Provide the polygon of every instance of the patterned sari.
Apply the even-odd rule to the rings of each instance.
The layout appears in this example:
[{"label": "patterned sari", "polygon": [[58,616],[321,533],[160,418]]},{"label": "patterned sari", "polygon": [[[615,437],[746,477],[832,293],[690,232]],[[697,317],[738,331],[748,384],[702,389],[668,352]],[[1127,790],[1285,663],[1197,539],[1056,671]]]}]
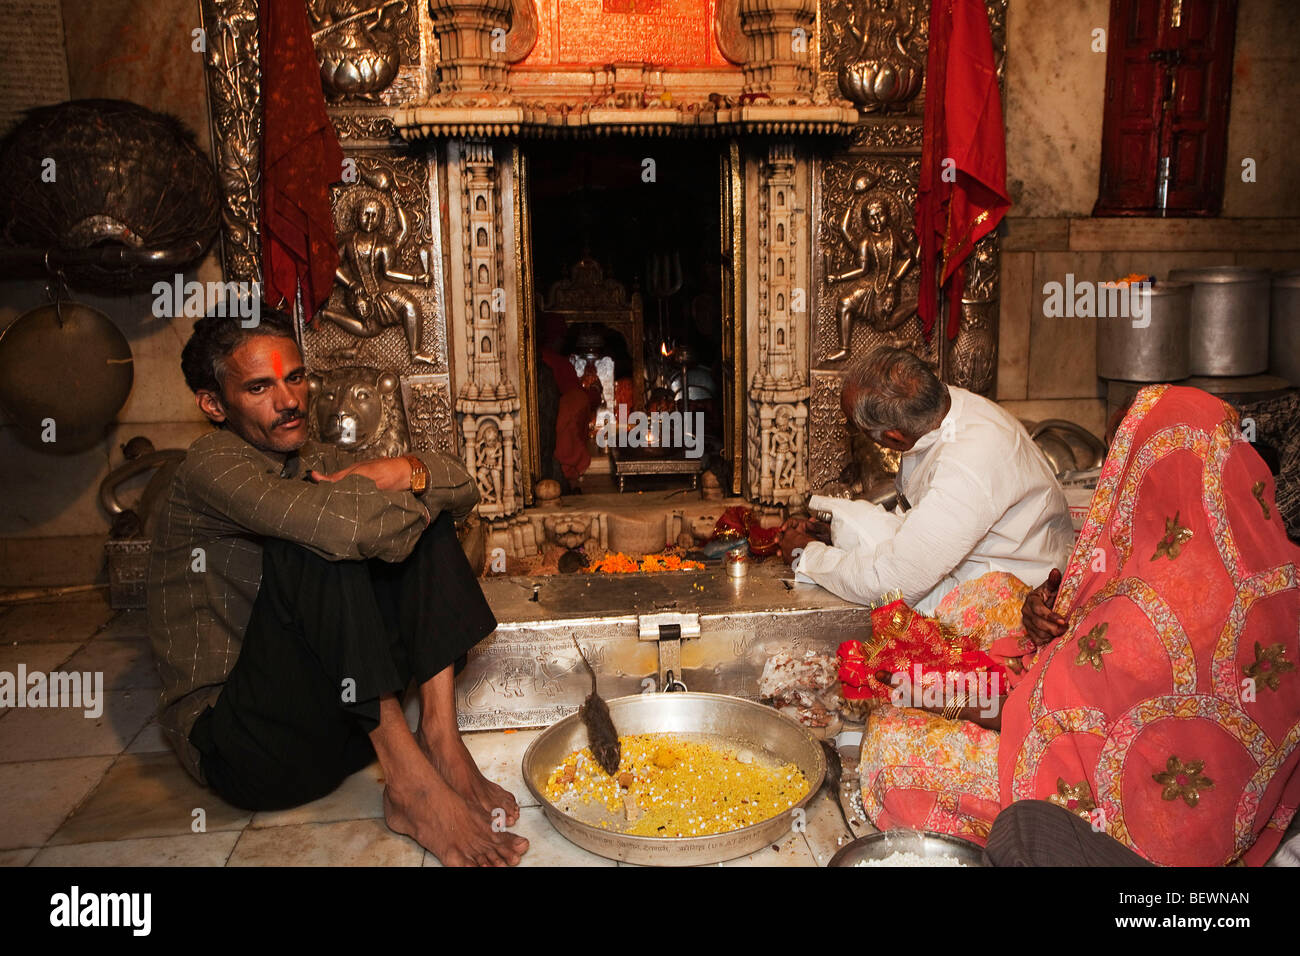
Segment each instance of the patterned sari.
[{"label": "patterned sari", "polygon": [[1300,550],[1288,541],[1274,502],[1272,477],[1240,431],[1237,414],[1230,406],[1197,389],[1156,385],[1142,390],[1117,434],[1055,604],[1069,625],[1066,635],[1048,647],[1007,702],[998,760],[1001,803],[1036,798],[1072,805],[1120,841],[1154,863],[1169,865],[1261,864],[1275,849],[1300,800],[1300,646]]},{"label": "patterned sari", "polygon": [[[935,829],[983,841],[998,809],[1020,799],[1046,799],[1077,812],[1149,860],[1166,865],[1260,864],[1274,851],[1300,800],[1300,586],[1296,571],[1300,551],[1287,540],[1273,500],[1272,477],[1243,437],[1233,408],[1197,389],[1156,385],[1142,390],[1117,434],[1054,607],[1068,620],[1067,633],[1038,654],[1020,658],[1027,670],[1006,701],[1000,736],[966,723],[887,707],[873,713],[863,745],[863,804],[876,825]],[[1004,585],[983,581],[945,605],[955,624],[994,620],[984,644],[996,658],[1020,641],[1005,605],[980,605],[979,591],[994,595]]]}]

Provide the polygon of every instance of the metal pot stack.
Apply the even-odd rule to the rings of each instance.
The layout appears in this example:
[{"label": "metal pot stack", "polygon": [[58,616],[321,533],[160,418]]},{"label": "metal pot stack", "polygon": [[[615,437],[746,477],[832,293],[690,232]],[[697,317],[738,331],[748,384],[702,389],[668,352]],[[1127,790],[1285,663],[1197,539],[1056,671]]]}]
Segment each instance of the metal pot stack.
[{"label": "metal pot stack", "polygon": [[1272,372],[1293,385],[1300,385],[1300,270],[1276,272],[1273,277],[1270,343]]},{"label": "metal pot stack", "polygon": [[1193,288],[1190,283],[1158,281],[1142,294],[1144,312],[1141,321],[1127,315],[1098,319],[1097,340],[1097,374],[1105,379],[1141,382],[1164,382],[1180,380],[1189,376],[1189,331]]},{"label": "metal pot stack", "polygon": [[1173,269],[1169,279],[1191,283],[1193,287],[1190,328],[1190,371],[1192,375],[1215,376],[1247,376],[1266,372],[1269,362],[1269,273],[1263,269],[1238,266]]}]

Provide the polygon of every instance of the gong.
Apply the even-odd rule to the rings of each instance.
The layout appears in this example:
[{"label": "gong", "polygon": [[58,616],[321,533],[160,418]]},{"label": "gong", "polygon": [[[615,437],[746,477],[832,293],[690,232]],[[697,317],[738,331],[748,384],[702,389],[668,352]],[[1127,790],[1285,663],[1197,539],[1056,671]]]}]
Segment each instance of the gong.
[{"label": "gong", "polygon": [[129,344],[121,332],[103,312],[78,303],[64,302],[34,308],[20,316],[0,334],[0,404],[12,420],[22,440],[40,450],[58,454],[70,454],[87,449],[100,441],[129,395],[133,380],[133,360]]}]

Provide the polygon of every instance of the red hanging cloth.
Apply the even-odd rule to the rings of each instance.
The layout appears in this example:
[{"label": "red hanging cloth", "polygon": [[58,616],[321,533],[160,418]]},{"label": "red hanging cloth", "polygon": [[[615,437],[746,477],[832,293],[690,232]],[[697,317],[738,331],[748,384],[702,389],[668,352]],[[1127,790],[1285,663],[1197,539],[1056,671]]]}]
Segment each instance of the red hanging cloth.
[{"label": "red hanging cloth", "polygon": [[300,284],[304,309],[309,321],[330,296],[339,259],[328,187],[342,178],[343,153],[326,112],[315,50],[303,0],[260,0],[260,20],[263,120],[261,162],[261,243],[263,299],[273,307],[291,309]]},{"label": "red hanging cloth", "polygon": [[921,169],[915,222],[920,246],[921,275],[918,308],[927,342],[931,336],[938,308],[934,281],[936,263],[942,250],[940,281],[950,305],[946,336],[955,338],[959,329],[966,260],[979,240],[995,228],[1011,205],[1006,188],[1005,136],[991,33],[983,0],[933,0],[930,17]]}]

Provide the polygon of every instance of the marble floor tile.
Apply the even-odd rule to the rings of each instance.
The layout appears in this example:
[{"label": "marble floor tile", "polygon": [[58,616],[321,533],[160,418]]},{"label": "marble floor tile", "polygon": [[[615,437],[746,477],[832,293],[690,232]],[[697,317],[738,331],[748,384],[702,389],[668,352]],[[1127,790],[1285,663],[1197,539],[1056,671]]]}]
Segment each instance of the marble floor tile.
[{"label": "marble floor tile", "polygon": [[106,593],[97,591],[52,602],[17,604],[0,621],[0,643],[33,643],[57,641],[83,641],[90,638],[109,620],[113,613],[106,600]]},{"label": "marble floor tile", "polygon": [[112,756],[0,764],[0,843],[0,847],[5,849],[42,846],[59,827],[68,815],[98,783],[113,762]]},{"label": "marble floor tile", "polygon": [[156,753],[161,752],[172,753],[172,749],[165,738],[156,718],[150,720],[134,738],[126,749],[125,753]]},{"label": "marble floor tile", "polygon": [[0,851],[0,867],[19,867],[26,866],[39,851],[37,847]]},{"label": "marble floor tile", "polygon": [[[82,645],[78,642],[52,642],[39,644],[16,644],[6,643],[0,644],[0,672],[7,672],[16,682],[19,664],[24,665],[27,673],[39,672],[46,673],[58,669],[75,654]],[[0,713],[12,709],[7,707],[0,707]]]},{"label": "marble floor tile", "polygon": [[224,865],[240,835],[238,830],[190,834],[179,836],[143,838],[45,847],[30,861],[32,866],[73,867],[202,866],[219,867]]},{"label": "marble floor tile", "polygon": [[[231,807],[194,780],[171,753],[156,754],[125,754],[117,760],[99,785],[49,840],[51,845],[190,835],[199,821],[207,832],[243,829],[252,816],[250,812]],[[202,809],[200,817],[193,811]]]},{"label": "marble floor tile", "polygon": [[69,661],[63,669],[84,672],[102,672],[105,690],[157,689],[162,686],[148,641],[139,639],[96,640],[90,642]]},{"label": "marble floor tile", "polygon": [[[840,848],[855,838],[877,832],[871,824],[860,816],[856,817],[859,822],[854,828],[854,836],[850,837],[845,827],[844,821],[828,793],[822,793],[809,803],[807,807],[805,838],[818,865],[825,866]],[[850,819],[856,819],[854,814],[849,812]]]},{"label": "marble floor tile", "polygon": [[[614,867],[616,862],[588,851],[572,843],[553,828],[540,807],[527,807],[521,809],[519,822],[508,831],[523,837],[529,841],[530,846],[517,866],[521,867]],[[441,866],[440,862],[430,853],[426,853],[423,866]]]},{"label": "marble floor tile", "polygon": [[376,762],[349,777],[333,792],[308,804],[290,810],[255,813],[250,825],[255,828],[280,827],[300,824],[383,818],[383,780],[381,766]]},{"label": "marble floor tile", "polygon": [[271,828],[248,828],[244,830],[228,861],[229,866],[420,866],[426,853],[415,841],[391,832],[382,820],[356,820],[328,823],[313,823]]},{"label": "marble floor tile", "polygon": [[98,631],[93,637],[97,640],[148,639],[148,624],[147,611],[143,609],[124,609],[116,612]]},{"label": "marble floor tile", "polygon": [[513,794],[520,807],[538,805],[524,784],[522,776],[522,762],[524,753],[530,743],[542,733],[541,729],[510,731],[485,731],[463,734],[463,740],[485,777],[503,787]]},{"label": "marble floor tile", "polygon": [[157,702],[157,691],[143,690],[111,692],[104,690],[101,714],[96,718],[86,717],[82,708],[15,708],[0,720],[0,762],[9,762],[95,755],[118,755],[155,713]]}]

